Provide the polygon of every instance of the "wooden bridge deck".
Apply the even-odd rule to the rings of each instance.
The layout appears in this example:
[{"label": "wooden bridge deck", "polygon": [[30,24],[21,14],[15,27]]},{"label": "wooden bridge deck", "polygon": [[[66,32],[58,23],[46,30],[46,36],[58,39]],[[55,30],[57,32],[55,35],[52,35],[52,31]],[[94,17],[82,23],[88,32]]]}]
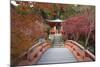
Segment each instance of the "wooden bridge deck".
[{"label": "wooden bridge deck", "polygon": [[77,61],[73,54],[66,48],[49,48],[42,56],[38,62],[37,64],[46,64],[59,63],[64,63],[73,62],[77,62]]}]

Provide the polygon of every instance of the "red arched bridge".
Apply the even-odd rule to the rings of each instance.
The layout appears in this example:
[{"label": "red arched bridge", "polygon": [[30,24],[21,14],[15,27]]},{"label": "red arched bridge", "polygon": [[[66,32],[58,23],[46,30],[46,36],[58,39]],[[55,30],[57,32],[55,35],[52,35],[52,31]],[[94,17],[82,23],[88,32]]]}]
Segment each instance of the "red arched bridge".
[{"label": "red arched bridge", "polygon": [[95,60],[95,56],[90,52],[89,51],[84,49],[85,48],[76,42],[72,40],[68,40],[63,43],[64,42],[62,42],[60,37],[56,38],[58,37],[55,37],[54,42],[52,44],[49,42],[40,43],[40,42],[31,47],[30,49],[21,55],[16,59],[12,62],[15,62],[12,64],[17,65],[30,65],[43,64],[47,64],[62,63],[76,62],[89,61],[93,61]]}]

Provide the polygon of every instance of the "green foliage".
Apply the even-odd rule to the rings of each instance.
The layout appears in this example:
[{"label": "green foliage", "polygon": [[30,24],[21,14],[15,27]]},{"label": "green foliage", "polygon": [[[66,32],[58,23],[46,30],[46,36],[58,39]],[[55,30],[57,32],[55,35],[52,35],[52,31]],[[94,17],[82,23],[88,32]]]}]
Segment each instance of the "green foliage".
[{"label": "green foliage", "polygon": [[51,18],[51,12],[49,10],[45,10],[41,9],[40,11],[40,15],[41,14],[43,18],[47,19]]},{"label": "green foliage", "polygon": [[34,14],[38,13],[39,11],[39,9],[37,8],[32,8],[31,12]]},{"label": "green foliage", "polygon": [[[26,15],[30,13],[31,12],[24,10],[22,10],[20,9],[24,7],[22,6],[20,6],[20,5],[16,7],[16,10],[18,14],[22,15]],[[27,7],[28,9],[30,8],[28,7]]]},{"label": "green foliage", "polygon": [[77,42],[79,43],[83,46],[85,47],[85,44],[84,46],[85,42],[86,41],[80,40]]},{"label": "green foliage", "polygon": [[30,13],[33,14],[39,14],[45,19],[58,19],[56,18],[65,19],[75,15],[77,12],[78,8],[74,6],[69,6],[68,8],[64,8],[62,9],[55,4],[53,4],[53,6],[54,12],[52,12],[56,14],[54,17],[51,12],[51,11],[44,9],[42,9],[34,7],[32,8],[28,6],[26,8],[29,10],[23,10],[19,9],[24,7],[22,6],[20,6],[20,5],[16,7],[16,10],[18,14],[25,15]]},{"label": "green foliage", "polygon": [[70,8],[66,8],[63,18],[64,19],[68,18],[75,15],[76,13],[75,9],[72,8],[74,7],[68,7]]}]

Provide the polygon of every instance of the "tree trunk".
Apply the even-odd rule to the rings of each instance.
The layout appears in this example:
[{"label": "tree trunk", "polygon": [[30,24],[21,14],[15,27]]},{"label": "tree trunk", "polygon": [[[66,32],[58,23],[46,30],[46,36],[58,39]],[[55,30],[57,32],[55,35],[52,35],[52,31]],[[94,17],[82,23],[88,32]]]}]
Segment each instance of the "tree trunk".
[{"label": "tree trunk", "polygon": [[85,44],[85,48],[87,48],[88,43],[90,36],[92,30],[90,28],[90,30],[87,37]]},{"label": "tree trunk", "polygon": [[77,32],[76,35],[75,41],[78,41],[79,37],[79,34]]}]

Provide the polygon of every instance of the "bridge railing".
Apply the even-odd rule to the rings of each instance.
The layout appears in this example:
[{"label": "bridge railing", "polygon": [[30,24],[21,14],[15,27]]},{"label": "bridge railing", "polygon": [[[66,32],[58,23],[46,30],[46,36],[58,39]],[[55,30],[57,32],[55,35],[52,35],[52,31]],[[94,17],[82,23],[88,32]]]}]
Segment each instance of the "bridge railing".
[{"label": "bridge railing", "polygon": [[16,66],[14,65],[20,66],[18,65],[22,66],[25,65],[29,65],[36,64],[36,63],[40,58],[43,53],[49,48],[51,47],[51,43],[46,41],[47,42],[41,43],[42,42],[37,42],[36,44],[31,47],[26,51],[15,59],[12,64],[12,66]]},{"label": "bridge railing", "polygon": [[69,48],[70,52],[71,51],[78,61],[94,61],[95,60],[95,56],[89,51],[83,47],[83,46],[76,42],[72,40],[67,40],[65,43],[65,47]]}]

